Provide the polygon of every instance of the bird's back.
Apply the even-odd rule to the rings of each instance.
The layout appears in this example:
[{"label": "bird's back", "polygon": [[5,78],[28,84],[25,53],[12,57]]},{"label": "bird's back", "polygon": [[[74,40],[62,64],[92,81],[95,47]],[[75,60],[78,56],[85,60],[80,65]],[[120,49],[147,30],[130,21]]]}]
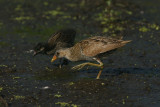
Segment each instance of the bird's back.
[{"label": "bird's back", "polygon": [[96,36],[89,38],[78,43],[76,44],[81,46],[81,51],[83,55],[91,57],[96,56],[96,55],[110,51],[123,46],[127,43],[131,41],[129,40],[125,41],[121,39],[118,39],[110,37]]}]

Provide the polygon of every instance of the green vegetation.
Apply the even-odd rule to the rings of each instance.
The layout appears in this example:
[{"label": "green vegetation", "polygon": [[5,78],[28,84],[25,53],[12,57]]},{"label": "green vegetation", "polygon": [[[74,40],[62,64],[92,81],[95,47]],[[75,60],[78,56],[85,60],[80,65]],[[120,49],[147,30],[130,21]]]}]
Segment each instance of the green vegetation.
[{"label": "green vegetation", "polygon": [[3,41],[0,41],[0,47],[5,47],[9,46],[9,44]]},{"label": "green vegetation", "polygon": [[144,26],[142,27],[140,27],[139,30],[141,32],[146,32],[151,30]]},{"label": "green vegetation", "polygon": [[69,82],[69,86],[70,85],[76,84],[73,82]]},{"label": "green vegetation", "polygon": [[18,21],[29,20],[33,20],[35,18],[27,16],[26,17],[22,16],[19,17],[16,17],[15,20]]},{"label": "green vegetation", "polygon": [[0,65],[0,67],[9,67],[6,65]]},{"label": "green vegetation", "polygon": [[20,77],[13,77],[13,79],[18,79],[22,77]]},{"label": "green vegetation", "polygon": [[79,107],[79,105],[72,104],[64,102],[56,102],[58,103],[54,103],[60,105],[60,107]]},{"label": "green vegetation", "polygon": [[70,107],[70,104],[65,102],[56,102],[58,103],[54,103],[60,105],[62,107]]},{"label": "green vegetation", "polygon": [[3,89],[3,87],[0,87],[0,93]]},{"label": "green vegetation", "polygon": [[45,13],[45,14],[49,14],[53,16],[61,15],[65,14],[61,11],[57,10],[51,10],[46,12]]},{"label": "green vegetation", "polygon": [[14,95],[14,99],[16,100],[25,99],[25,96]]},{"label": "green vegetation", "polygon": [[[112,35],[116,35],[117,32],[122,32],[126,30],[125,26],[129,21],[131,17],[136,17],[135,13],[136,9],[132,9],[136,6],[134,5],[126,2],[115,0],[116,2],[111,1],[113,0],[102,1],[104,0],[94,1],[84,1],[86,0],[78,1],[73,1],[68,3],[62,4],[62,3],[58,1],[54,1],[54,4],[52,3],[53,1],[46,1],[42,2],[39,0],[35,1],[34,3],[29,0],[25,1],[21,1],[17,0],[19,1],[12,1],[13,6],[12,9],[8,10],[8,11],[7,15],[12,17],[7,17],[1,20],[9,20],[13,23],[16,23],[13,25],[9,25],[10,26],[10,32],[7,32],[6,28],[8,25],[2,24],[0,22],[0,28],[3,25],[3,30],[0,31],[18,35],[22,38],[27,38],[28,36],[32,37],[36,35],[39,40],[37,41],[44,41],[56,31],[59,29],[67,27],[71,27],[79,30],[80,25],[85,22],[85,26],[91,25],[98,28],[98,27],[102,27],[100,32],[106,34],[104,33],[108,33]],[[9,4],[5,4],[5,6],[1,6],[2,10],[7,10],[4,8],[8,6],[8,5]],[[33,38],[28,41],[32,42],[35,42]],[[140,31],[145,31],[144,29],[140,29]],[[157,30],[159,28],[157,27],[156,27]],[[155,28],[155,26],[151,26],[153,27]],[[127,20],[125,19],[128,18]]]},{"label": "green vegetation", "polygon": [[140,32],[147,32],[153,30],[159,30],[160,28],[160,26],[156,24],[153,23],[153,24],[148,23],[148,24],[144,26],[140,26],[139,29]]},{"label": "green vegetation", "polygon": [[[59,29],[69,27],[77,29],[78,33],[85,29],[84,25],[88,27],[86,32],[90,34],[98,32],[90,31],[90,26],[95,26],[92,28],[100,28],[100,32],[99,30],[98,33],[103,34],[107,34],[112,36],[116,36],[119,34],[124,34],[122,33],[126,31],[126,28],[135,29],[134,22],[132,22],[133,17],[134,18],[139,17],[139,14],[137,14],[137,10],[139,11],[136,7],[136,5],[122,1],[114,0],[115,1],[109,0],[104,1],[102,0],[96,1],[92,1],[92,4],[90,3],[91,1],[84,1],[86,0],[78,1],[73,1],[68,3],[62,4],[58,1],[54,1],[56,5],[52,4],[52,1],[46,1],[42,2],[38,0],[33,4],[30,0],[26,1],[25,0],[25,4],[21,1],[13,1],[13,9],[8,12],[7,14],[12,17],[7,17],[1,20],[0,24],[0,28],[4,28],[0,30],[0,35],[4,35],[10,33],[15,35],[19,35],[20,37],[24,39],[28,37],[33,38],[33,37],[37,37],[37,41],[44,41],[48,39],[53,33]],[[159,25],[155,24],[144,24],[139,26],[138,27],[139,31],[144,33],[152,30],[149,29],[159,30],[160,29]],[[15,24],[7,25],[2,22],[6,20],[6,19],[10,21]],[[29,42],[34,43],[36,39],[28,39]],[[1,47],[8,44],[0,43],[0,47]],[[10,31],[9,33],[6,26],[10,26]],[[5,10],[4,8],[8,6],[9,5],[5,4],[6,6],[0,7],[4,9],[1,10]],[[78,40],[85,37],[80,36],[79,35]],[[83,36],[90,36],[87,34],[83,34]],[[61,6],[58,5],[60,4]],[[83,29],[78,29],[81,28]]]},{"label": "green vegetation", "polygon": [[[3,62],[8,65],[1,64],[2,72],[0,76],[2,79],[3,84],[0,88],[0,92],[4,92],[7,103],[18,103],[26,105],[35,105],[40,107],[46,103],[64,107],[78,107],[81,105],[72,104],[80,100],[86,104],[91,103],[99,98],[102,104],[102,101],[112,104],[120,105],[132,102],[132,98],[128,100],[129,96],[136,94],[137,96],[137,92],[145,92],[142,85],[136,89],[137,91],[133,91],[134,93],[127,92],[128,88],[123,88],[127,84],[134,83],[138,85],[143,81],[144,75],[139,77],[143,77],[137,81],[138,76],[130,75],[134,78],[130,78],[129,70],[124,71],[127,76],[124,76],[120,68],[120,75],[103,75],[108,78],[97,80],[95,80],[93,76],[96,72],[91,72],[88,70],[80,72],[74,72],[70,69],[70,65],[61,69],[52,65],[47,67],[50,60],[46,61],[47,56],[42,57],[38,56],[34,58],[28,54],[24,54],[23,50],[31,48],[36,42],[47,41],[50,36],[56,31],[62,28],[74,28],[77,32],[76,42],[91,35],[99,35],[124,36],[124,40],[133,40],[133,42],[121,49],[119,49],[117,54],[121,54],[128,57],[132,57],[131,60],[138,58],[136,61],[130,61],[128,65],[136,71],[139,67],[139,61],[145,64],[142,67],[150,63],[154,68],[159,67],[157,60],[144,59],[151,53],[158,53],[154,50],[150,49],[151,44],[157,48],[155,45],[160,46],[160,43],[157,38],[159,34],[160,26],[154,22],[153,24],[144,19],[142,13],[140,16],[141,9],[135,5],[122,0],[68,0],[64,2],[63,0],[46,0],[48,1],[36,0],[33,4],[33,0],[16,0],[12,1],[6,0],[2,0],[0,3],[1,14],[0,21],[0,40],[2,36],[0,43],[0,48],[2,48],[4,56],[2,54]],[[114,61],[114,57],[108,57],[106,64],[107,67],[112,68],[120,60],[117,55],[118,60]],[[112,69],[119,72],[119,68],[123,67],[122,64],[127,60],[123,60],[117,67]],[[149,87],[145,87],[146,92],[150,92],[151,88]],[[142,44],[137,51],[137,45],[141,45],[141,41],[147,45]],[[154,84],[160,85],[160,83],[156,81]],[[135,101],[140,101],[133,98],[133,104],[135,99]],[[46,82],[47,86],[43,88],[43,87]],[[22,92],[26,96],[21,96]],[[25,72],[28,71],[32,71],[33,66],[33,72]],[[147,47],[143,49],[143,45]],[[136,87],[132,86],[133,90]],[[125,54],[125,50],[128,49]],[[34,64],[40,64],[35,66]],[[155,75],[150,75],[151,77]]]},{"label": "green vegetation", "polygon": [[55,94],[54,97],[59,98],[63,96],[59,94]]},{"label": "green vegetation", "polygon": [[160,29],[160,26],[156,24],[148,24],[149,27],[153,29],[158,30]]}]

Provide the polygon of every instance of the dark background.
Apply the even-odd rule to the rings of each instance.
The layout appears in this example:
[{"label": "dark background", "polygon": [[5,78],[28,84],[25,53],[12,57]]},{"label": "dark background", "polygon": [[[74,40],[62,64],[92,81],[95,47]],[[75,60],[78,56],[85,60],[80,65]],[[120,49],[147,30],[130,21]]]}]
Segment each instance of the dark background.
[{"label": "dark background", "polygon": [[[19,0],[0,0],[0,96],[1,94],[0,105],[19,106],[71,106],[75,107],[80,106],[119,106],[127,106],[156,107],[160,106],[160,90],[159,86],[160,84],[159,80],[160,64],[160,28],[159,24],[160,14],[159,15],[160,6],[159,8],[160,1],[156,0],[137,0],[133,1],[121,0],[65,0]],[[105,67],[102,73],[100,81],[95,79],[98,72],[98,69],[90,67],[79,71],[72,71],[70,68],[80,62],[72,62],[67,66],[60,69],[50,62],[52,56],[40,55],[34,57],[27,51],[34,47],[37,42],[47,41],[48,39],[53,33],[62,28],[76,28],[77,34],[75,43],[85,38],[92,36],[124,36],[124,40],[132,40],[132,42],[119,49],[114,53],[103,60]]]}]

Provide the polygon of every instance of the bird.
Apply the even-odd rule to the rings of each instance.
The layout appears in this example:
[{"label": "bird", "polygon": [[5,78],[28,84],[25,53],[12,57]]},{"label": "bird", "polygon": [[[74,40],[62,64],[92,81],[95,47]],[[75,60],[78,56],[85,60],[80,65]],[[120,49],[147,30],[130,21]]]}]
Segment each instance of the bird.
[{"label": "bird", "polygon": [[[67,29],[62,29],[56,32],[51,36],[47,42],[41,42],[36,45],[33,49],[33,56],[35,56],[39,54],[51,55],[55,55],[53,54],[57,51],[56,50],[62,49],[60,48],[65,48],[73,46],[76,34],[76,31],[73,29],[69,28]],[[60,66],[64,64],[63,63],[67,63],[66,59],[65,61],[64,59],[62,63],[62,58],[61,60],[60,58],[60,64],[61,62]]]},{"label": "bird", "polygon": [[54,62],[56,59],[64,57],[65,58],[71,61],[79,61],[83,60],[92,61],[96,61],[97,63],[86,62],[72,67],[73,70],[79,70],[83,68],[83,67],[87,65],[99,67],[100,69],[100,70],[96,78],[97,79],[99,79],[104,65],[102,61],[101,60],[104,56],[104,55],[125,45],[130,42],[132,41],[130,40],[122,40],[123,37],[119,38],[115,38],[110,36],[93,36],[89,38],[88,38],[77,43],[73,46],[69,48],[64,48],[56,51],[51,61],[52,62]]}]

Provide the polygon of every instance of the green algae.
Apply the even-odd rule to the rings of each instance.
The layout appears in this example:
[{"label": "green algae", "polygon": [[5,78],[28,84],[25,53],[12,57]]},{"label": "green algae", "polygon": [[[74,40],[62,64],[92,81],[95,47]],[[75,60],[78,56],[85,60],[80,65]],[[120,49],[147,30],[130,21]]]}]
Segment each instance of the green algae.
[{"label": "green algae", "polygon": [[157,24],[153,23],[149,23],[143,26],[140,26],[139,29],[140,32],[146,32],[155,30],[159,30],[160,28],[160,26]]},{"label": "green algae", "polygon": [[14,95],[14,99],[17,100],[25,99],[25,96]]},{"label": "green algae", "polygon": [[45,13],[45,14],[49,14],[53,16],[62,15],[64,14],[64,12],[56,10],[51,10],[46,12]]},{"label": "green algae", "polygon": [[141,27],[139,29],[140,32],[147,32],[151,30],[145,26]]},{"label": "green algae", "polygon": [[69,86],[76,84],[73,82],[69,82],[68,85],[71,85]]},{"label": "green algae", "polygon": [[63,96],[59,94],[55,94],[54,97],[59,98]]},{"label": "green algae", "polygon": [[20,79],[21,77],[16,76],[18,77],[13,77],[13,81],[15,79]]},{"label": "green algae", "polygon": [[2,41],[0,41],[0,47],[6,47],[10,46],[10,44],[6,42]]},{"label": "green algae", "polygon": [[49,3],[45,1],[44,3],[43,1],[44,6],[48,6],[49,4]]},{"label": "green algae", "polygon": [[3,87],[0,87],[0,93],[3,89]]},{"label": "green algae", "polygon": [[15,9],[15,11],[21,11],[22,9],[22,5],[17,5]]},{"label": "green algae", "polygon": [[61,106],[59,107],[70,107],[70,104],[65,102],[58,102],[54,103]]},{"label": "green algae", "polygon": [[70,104],[70,101],[69,103],[65,102],[58,102],[54,103],[61,106],[59,107],[81,107],[78,105],[74,104]]},{"label": "green algae", "polygon": [[[122,32],[126,30],[124,26],[126,25],[128,21],[123,19],[125,17],[133,17],[134,11],[130,9],[135,6],[131,5],[130,4],[130,8],[127,7],[128,3],[120,1],[113,2],[112,0],[108,0],[104,2],[103,0],[97,1],[92,3],[92,5],[91,6],[90,2],[84,0],[80,1],[75,1],[63,4],[63,6],[55,5],[50,2],[52,1],[48,1],[40,2],[39,0],[34,3],[33,5],[31,1],[26,1],[27,7],[22,1],[14,2],[15,5],[13,10],[15,14],[11,16],[11,20],[16,21],[15,23],[19,23],[14,26],[11,26],[11,33],[17,34],[24,38],[36,36],[38,36],[38,37],[40,41],[45,40],[50,36],[56,31],[59,29],[67,27],[77,28],[79,29],[78,21],[83,21],[87,24],[92,24],[93,21],[96,25],[96,27],[101,26],[102,26],[101,32],[104,33],[110,33],[112,34],[118,31],[118,32]],[[30,10],[27,6],[31,7],[31,9],[34,9],[32,13]],[[56,1],[54,2],[60,4],[62,2]],[[34,40],[30,39],[29,42],[34,42]],[[73,13],[68,11],[73,10]],[[91,13],[91,16],[86,15]],[[43,10],[41,7],[42,5],[44,8]],[[118,23],[117,20],[121,20]],[[36,22],[39,20],[39,23]],[[93,9],[89,8],[92,7]],[[71,23],[76,23],[74,24]]]},{"label": "green algae", "polygon": [[19,17],[15,17],[14,20],[18,21],[29,20],[33,20],[34,18],[35,17],[25,16],[21,16]]},{"label": "green algae", "polygon": [[[45,10],[39,9],[41,5],[37,5],[37,3],[32,5],[33,1],[31,2],[25,1],[27,2],[27,6],[34,7],[35,11],[37,8],[38,12],[36,10],[34,16],[32,12],[28,13],[29,10],[25,9],[25,7],[21,6],[15,8],[15,15],[11,16],[11,18],[14,23],[13,24],[14,28],[10,27],[11,26],[5,28],[8,33],[12,34],[14,34],[10,36],[18,35],[24,39],[29,38],[31,38],[26,40],[27,42],[31,43],[48,40],[49,36],[57,30],[65,26],[67,26],[66,23],[75,28],[78,28],[78,37],[80,32],[82,36],[86,36],[89,34],[94,33],[89,31],[91,29],[98,26],[101,30],[99,32],[101,32],[108,34],[108,33],[112,33],[112,37],[118,35],[114,32],[118,31],[122,32],[128,28],[124,25],[131,26],[129,22],[128,24],[128,20],[136,14],[131,10],[127,9],[125,4],[121,3],[119,3],[115,4],[119,7],[123,7],[123,9],[118,8],[120,9],[113,8],[114,4],[113,5],[112,0],[107,0],[105,6],[107,6],[103,12],[103,6],[101,11],[101,7],[103,4],[98,7],[96,7],[96,11],[93,10],[95,9],[86,10],[90,7],[87,5],[85,0],[83,1],[77,2],[82,4],[71,3],[68,3],[68,5],[64,6],[63,4],[62,9],[53,6],[54,8],[51,7],[51,3],[47,2],[42,2],[43,6],[44,5],[43,9]],[[63,71],[50,68],[46,68],[46,71],[40,72],[40,75],[36,75],[35,80],[51,80],[56,78],[58,79],[62,79],[66,78],[67,80],[71,78],[69,77],[75,76],[68,76],[73,73],[65,73],[61,71]],[[148,24],[141,26],[140,25],[132,26],[132,30],[136,29],[136,30],[144,26],[147,30],[146,32],[154,30],[159,30],[159,25],[155,24]],[[64,101],[55,103],[56,104],[64,106],[71,106],[76,107],[79,105],[71,104],[71,102],[62,102]],[[20,102],[25,98],[22,96],[17,95],[16,94],[15,99],[20,99]],[[120,104],[127,104],[127,100],[123,99],[120,99]],[[68,7],[72,7],[73,12],[64,13],[67,11]],[[71,86],[77,83],[73,82],[67,82],[67,86]],[[92,17],[87,19],[86,15],[89,13],[93,15]],[[54,97],[61,98],[60,96],[65,96],[56,93]],[[112,103],[117,103],[112,97],[109,101]],[[41,103],[41,99],[39,102],[37,98],[36,101],[33,100],[36,104],[40,106],[38,103]],[[141,36],[142,37],[144,33],[142,32],[146,30],[143,29],[143,27],[140,32],[142,33]],[[2,22],[1,28],[7,26]],[[4,29],[0,29],[3,34],[5,37],[4,30]],[[23,78],[15,77],[15,81]],[[82,24],[81,23],[85,25],[81,27],[80,28],[78,24]],[[153,33],[149,36],[154,39],[154,37]],[[33,19],[28,19],[25,17],[33,17]],[[26,88],[26,91],[31,90],[28,88]],[[103,86],[106,84],[102,83],[100,84]],[[157,42],[158,45],[160,45],[160,42]],[[51,73],[44,73],[46,72],[53,72]],[[10,92],[12,95],[12,88]],[[24,0],[20,0],[18,1],[23,1],[24,3]],[[48,9],[44,8],[46,7],[50,8]],[[84,28],[87,31],[83,31]],[[34,37],[36,37],[36,40],[34,40]],[[64,7],[65,8],[63,11],[63,5]],[[20,18],[16,20],[15,19],[15,18]],[[77,10],[75,13],[73,11]],[[76,21],[81,22],[77,24],[78,23]],[[93,16],[97,16],[98,17],[93,17]],[[98,32],[96,29],[95,32]],[[77,6],[81,5],[81,7]],[[127,15],[126,19],[125,15]],[[104,92],[106,91],[102,91],[100,92]],[[109,92],[107,96],[110,94]],[[8,102],[12,102],[12,100]],[[12,12],[11,8],[10,11]],[[142,20],[139,21],[142,22]],[[59,72],[60,71],[60,73],[56,73]],[[36,97],[35,94],[34,97]],[[91,101],[90,98],[89,101]],[[31,102],[28,103],[31,104]],[[108,91],[108,86],[107,89]],[[120,94],[115,94],[118,95]],[[7,97],[9,100],[8,96]]]},{"label": "green algae", "polygon": [[149,27],[155,30],[159,30],[160,28],[160,26],[154,23],[152,24],[148,24]]}]

